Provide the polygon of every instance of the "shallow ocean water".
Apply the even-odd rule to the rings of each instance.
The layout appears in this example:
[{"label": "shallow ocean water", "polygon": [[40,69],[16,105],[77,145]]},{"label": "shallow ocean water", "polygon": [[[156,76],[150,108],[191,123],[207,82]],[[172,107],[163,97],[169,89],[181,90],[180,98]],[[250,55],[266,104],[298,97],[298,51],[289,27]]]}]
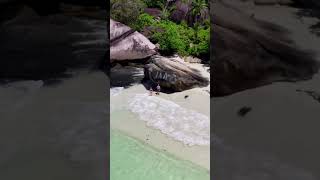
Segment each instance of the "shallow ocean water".
[{"label": "shallow ocean water", "polygon": [[[181,148],[187,148],[191,147],[187,145],[197,145],[202,144],[207,145],[209,142],[209,119],[207,116],[185,108],[172,101],[166,100],[159,97],[151,96],[137,92],[128,92],[125,88],[118,87],[110,89],[111,102],[110,105],[111,126],[111,130],[110,147],[111,167],[110,171],[112,180],[126,180],[124,179],[136,180],[210,180],[210,175],[208,169],[191,161],[190,158],[181,157],[172,149],[165,147],[173,143],[181,143]],[[145,138],[150,138],[151,141],[158,141],[161,145],[156,145],[150,142],[141,140],[127,131],[131,128],[140,128],[143,123],[149,130]],[[155,130],[160,132],[173,142],[164,141],[155,135]],[[190,131],[187,125],[199,127],[194,131]],[[199,159],[203,158],[201,154],[198,154]],[[186,153],[183,149],[180,151]],[[137,130],[133,130],[138,134]],[[124,127],[123,123],[127,124]]]},{"label": "shallow ocean water", "polygon": [[111,131],[110,153],[111,161],[110,178],[113,180],[124,180],[128,179],[133,180],[198,180],[209,180],[210,178],[209,171],[199,166],[197,166],[188,161],[180,160],[169,154],[156,149],[140,141],[130,137],[116,130]]}]

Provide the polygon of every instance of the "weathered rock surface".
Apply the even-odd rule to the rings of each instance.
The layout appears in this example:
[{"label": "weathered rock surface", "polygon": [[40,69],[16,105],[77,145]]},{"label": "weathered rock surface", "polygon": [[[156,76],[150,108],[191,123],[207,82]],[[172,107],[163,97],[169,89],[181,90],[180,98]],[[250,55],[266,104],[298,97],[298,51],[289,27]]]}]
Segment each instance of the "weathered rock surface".
[{"label": "weathered rock surface", "polygon": [[200,72],[187,66],[184,62],[179,60],[175,58],[168,58],[160,56],[152,56],[150,64],[145,65],[145,77],[149,79],[155,83],[159,82],[160,86],[167,89],[175,91],[181,91],[193,88],[198,86],[203,87],[201,86],[206,86],[209,84],[209,80],[201,76]]},{"label": "weathered rock surface", "polygon": [[194,63],[201,63],[202,62],[201,59],[197,58],[198,57],[187,56],[183,58],[185,62]]},{"label": "weathered rock surface", "polygon": [[156,8],[146,8],[145,7],[144,12],[152,16],[156,17],[160,17],[161,15],[161,10]]},{"label": "weathered rock surface", "polygon": [[309,79],[318,71],[319,65],[313,58],[311,54],[297,49],[285,35],[288,32],[282,28],[272,24],[256,20],[242,13],[236,9],[220,2],[211,4],[214,13],[212,14],[213,24],[213,32],[211,35],[211,41],[214,42],[214,46],[211,46],[211,53],[213,58],[212,62],[213,84],[212,96],[220,96],[227,95],[251,88],[253,88],[279,81],[293,81]]},{"label": "weathered rock surface", "polygon": [[[209,19],[209,9],[207,8],[203,8],[201,11],[201,15],[199,15],[196,17],[192,16],[192,11],[191,13],[192,6],[191,1],[175,0],[176,1],[172,1],[169,5],[169,8],[172,8],[172,12],[170,12],[170,17],[169,15],[170,20],[175,21],[173,22],[179,23],[183,21],[187,22],[189,25],[193,25],[195,21],[199,22],[200,23],[204,22],[204,21]],[[143,11],[146,13],[152,16],[157,17],[161,17],[161,10],[157,8],[147,8]]]},{"label": "weathered rock surface", "polygon": [[126,60],[141,59],[149,57],[155,54],[156,54],[156,46],[152,43],[144,36],[138,32],[133,30],[129,27],[119,22],[113,21],[115,20],[110,19],[110,57],[111,61],[116,60]]},{"label": "weathered rock surface", "polygon": [[106,25],[106,21],[92,20],[88,20],[70,17],[60,14],[44,16],[40,16],[30,8],[24,7],[16,17],[2,23],[0,27],[0,46],[1,44],[0,55],[1,59],[0,64],[0,78],[35,79],[42,79],[54,77],[64,73],[71,68],[87,66],[95,67],[103,57],[106,51],[107,42]]}]

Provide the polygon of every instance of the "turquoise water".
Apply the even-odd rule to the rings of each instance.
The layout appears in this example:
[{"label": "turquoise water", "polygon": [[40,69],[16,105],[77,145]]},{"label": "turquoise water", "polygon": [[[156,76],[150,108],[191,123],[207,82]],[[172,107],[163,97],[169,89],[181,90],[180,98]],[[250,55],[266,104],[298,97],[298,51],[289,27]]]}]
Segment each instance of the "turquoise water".
[{"label": "turquoise water", "polygon": [[187,161],[180,160],[174,157],[169,154],[156,149],[152,147],[126,135],[121,132],[115,130],[111,130],[111,150],[110,148],[111,168],[110,172],[111,174],[111,180],[209,180],[210,178],[208,170],[197,166]]}]

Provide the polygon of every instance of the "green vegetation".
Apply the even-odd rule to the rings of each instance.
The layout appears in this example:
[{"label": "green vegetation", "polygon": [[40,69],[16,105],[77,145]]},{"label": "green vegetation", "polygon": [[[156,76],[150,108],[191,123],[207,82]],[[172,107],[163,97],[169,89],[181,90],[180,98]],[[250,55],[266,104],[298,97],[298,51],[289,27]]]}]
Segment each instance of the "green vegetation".
[{"label": "green vegetation", "polygon": [[162,6],[167,2],[164,0],[144,0],[144,1],[147,6],[147,7],[154,8],[161,8],[161,6]]},{"label": "green vegetation", "polygon": [[141,13],[143,13],[144,9],[146,6],[143,0],[111,0],[110,4],[111,6],[111,18],[130,26],[133,25]]},{"label": "green vegetation", "polygon": [[197,24],[199,20],[199,19],[202,15],[204,10],[208,8],[208,2],[205,0],[193,0],[191,4],[191,10],[189,11],[191,14],[193,18],[195,24]]},{"label": "green vegetation", "polygon": [[147,14],[141,14],[137,20],[135,28],[139,31],[143,31],[145,27],[152,27],[151,30],[150,40],[155,43],[159,43],[161,51],[166,54],[170,54],[176,52],[182,55],[190,55],[197,56],[204,55],[209,53],[210,30],[209,26],[203,26],[199,25],[195,27],[188,27],[186,23],[184,22],[177,24],[171,21],[167,20],[157,20],[153,17]]},{"label": "green vegetation", "polygon": [[[190,10],[187,14],[193,19],[191,24],[184,21],[180,23],[176,23],[170,20],[170,14],[177,8],[166,0],[111,0],[111,4],[112,8],[111,13],[112,18],[125,24],[141,32],[145,33],[152,42],[159,44],[161,53],[168,54],[178,53],[183,56],[189,55],[196,56],[204,56],[209,55],[210,31],[210,24],[209,19],[201,20],[204,10],[208,7],[207,0],[193,0],[190,5]],[[145,7],[157,8],[160,12],[159,17],[157,18],[143,12]]]}]

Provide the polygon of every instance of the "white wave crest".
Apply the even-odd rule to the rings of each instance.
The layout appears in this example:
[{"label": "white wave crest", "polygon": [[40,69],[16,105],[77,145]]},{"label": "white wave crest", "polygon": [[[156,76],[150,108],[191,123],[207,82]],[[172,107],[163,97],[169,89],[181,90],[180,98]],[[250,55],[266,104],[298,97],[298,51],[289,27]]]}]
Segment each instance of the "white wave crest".
[{"label": "white wave crest", "polygon": [[124,89],[123,87],[113,87],[115,88],[110,88],[110,96],[116,96],[120,94]]},{"label": "white wave crest", "polygon": [[210,145],[210,123],[209,118],[205,115],[199,113],[192,110],[186,109],[171,101],[163,99],[158,97],[152,96],[145,94],[136,94],[129,102],[129,110],[137,114],[141,120],[146,121],[148,126],[158,129],[163,133],[174,139],[182,142],[188,145]]}]

